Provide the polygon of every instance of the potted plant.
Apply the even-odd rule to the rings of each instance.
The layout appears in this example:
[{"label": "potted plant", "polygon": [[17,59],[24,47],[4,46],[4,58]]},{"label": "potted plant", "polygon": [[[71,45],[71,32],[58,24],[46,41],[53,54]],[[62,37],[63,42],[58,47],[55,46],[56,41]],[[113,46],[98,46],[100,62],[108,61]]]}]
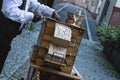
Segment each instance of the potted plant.
[{"label": "potted plant", "polygon": [[100,41],[103,46],[103,52],[109,60],[110,58],[110,56],[112,52],[113,48],[113,46],[111,40],[111,34],[110,36],[111,32],[110,34],[111,27],[110,26],[105,24],[100,24],[102,25],[98,26],[97,30],[97,34],[100,40]]},{"label": "potted plant", "polygon": [[120,71],[120,25],[115,26],[105,25],[107,24],[104,24],[100,25],[97,29],[97,34],[100,39],[101,43],[103,46],[103,52],[106,56],[113,64],[113,66],[114,64],[116,68],[117,67]]}]

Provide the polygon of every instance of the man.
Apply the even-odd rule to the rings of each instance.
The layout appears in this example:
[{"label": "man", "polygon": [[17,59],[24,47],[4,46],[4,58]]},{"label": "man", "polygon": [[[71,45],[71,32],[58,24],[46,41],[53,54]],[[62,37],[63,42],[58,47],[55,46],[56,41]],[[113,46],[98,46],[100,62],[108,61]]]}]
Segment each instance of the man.
[{"label": "man", "polygon": [[[20,30],[23,25],[24,22],[24,24],[30,21],[36,22],[40,20],[41,18],[41,14],[44,15],[52,16],[53,18],[58,19],[59,19],[59,16],[54,9],[50,8],[47,6],[41,4],[35,0],[0,0],[0,73],[1,73],[3,65],[5,61],[9,51],[11,47],[10,46],[12,39],[17,35],[21,33],[21,30]],[[21,24],[22,22],[22,26]]]}]

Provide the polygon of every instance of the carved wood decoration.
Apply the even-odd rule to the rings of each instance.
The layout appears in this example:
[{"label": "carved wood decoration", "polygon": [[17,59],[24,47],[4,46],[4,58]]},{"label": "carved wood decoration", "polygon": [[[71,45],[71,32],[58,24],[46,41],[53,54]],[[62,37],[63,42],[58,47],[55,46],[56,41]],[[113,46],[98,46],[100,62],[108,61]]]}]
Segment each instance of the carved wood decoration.
[{"label": "carved wood decoration", "polygon": [[[37,69],[36,69],[37,68],[32,66],[37,66],[39,68],[43,67],[43,68],[52,70],[63,73],[70,75],[74,64],[75,59],[79,49],[80,44],[84,30],[81,25],[73,25],[72,26],[73,22],[65,23],[59,21],[53,20],[55,19],[46,18],[46,19],[43,23],[40,35],[39,34],[38,42],[36,46],[34,46],[34,48],[31,59],[31,66],[36,70],[32,73],[34,76]],[[70,17],[65,21],[68,21],[76,18],[74,18],[72,13],[69,13]],[[57,78],[53,76],[52,77],[51,79],[49,78],[48,80],[53,80],[52,78]],[[78,17],[83,19],[79,19],[82,20],[84,19],[82,18],[84,17]],[[75,80],[75,79],[69,79],[71,80]],[[54,80],[59,80],[60,79],[56,79]],[[77,79],[76,80],[80,80],[81,79]],[[44,71],[41,72],[44,73]],[[32,79],[27,79],[30,80]],[[83,21],[79,21],[81,22]],[[76,23],[78,23],[77,21]],[[44,79],[46,80],[48,79]]]}]

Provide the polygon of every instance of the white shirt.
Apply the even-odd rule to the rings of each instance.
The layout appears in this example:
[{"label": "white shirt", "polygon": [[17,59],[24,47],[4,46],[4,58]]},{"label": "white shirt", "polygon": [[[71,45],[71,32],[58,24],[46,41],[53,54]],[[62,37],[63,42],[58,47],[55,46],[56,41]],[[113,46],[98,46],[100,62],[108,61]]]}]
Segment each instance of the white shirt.
[{"label": "white shirt", "polygon": [[[5,16],[10,19],[14,21],[16,21],[22,23],[26,23],[31,20],[32,20],[34,16],[33,12],[38,12],[40,14],[46,15],[50,15],[51,16],[53,12],[54,11],[56,11],[54,9],[50,8],[49,7],[42,4],[41,4],[35,0],[27,0],[25,10],[21,10],[17,7],[21,6],[23,0],[3,0],[2,10],[1,11],[3,12],[4,16]],[[28,11],[29,8],[29,13]]]}]

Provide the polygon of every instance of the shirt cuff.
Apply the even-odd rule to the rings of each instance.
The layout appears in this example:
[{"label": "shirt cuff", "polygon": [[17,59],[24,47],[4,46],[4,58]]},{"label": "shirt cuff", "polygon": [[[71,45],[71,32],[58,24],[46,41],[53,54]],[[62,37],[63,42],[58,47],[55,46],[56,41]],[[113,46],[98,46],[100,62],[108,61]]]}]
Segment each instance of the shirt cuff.
[{"label": "shirt cuff", "polygon": [[27,14],[27,21],[31,21],[33,19],[34,15],[33,13],[29,12]]},{"label": "shirt cuff", "polygon": [[51,9],[53,8],[47,10],[49,16],[53,16],[52,15],[55,10],[56,9]]}]

